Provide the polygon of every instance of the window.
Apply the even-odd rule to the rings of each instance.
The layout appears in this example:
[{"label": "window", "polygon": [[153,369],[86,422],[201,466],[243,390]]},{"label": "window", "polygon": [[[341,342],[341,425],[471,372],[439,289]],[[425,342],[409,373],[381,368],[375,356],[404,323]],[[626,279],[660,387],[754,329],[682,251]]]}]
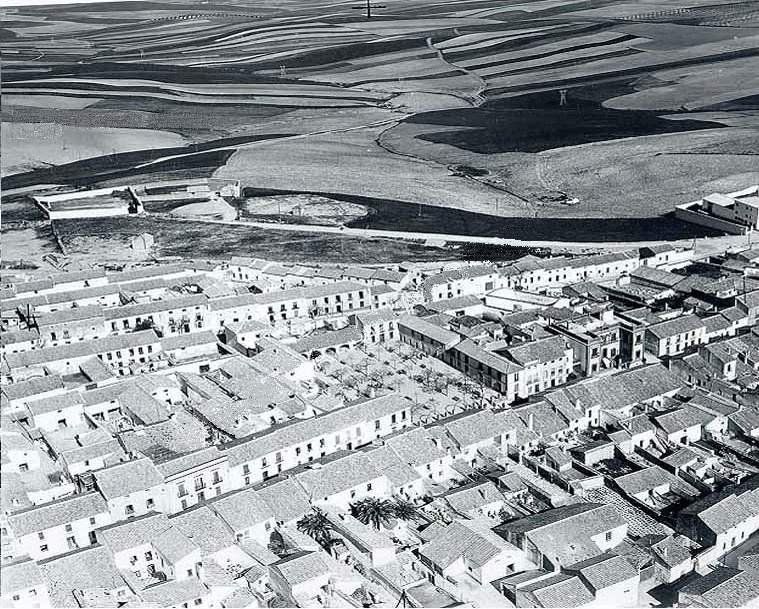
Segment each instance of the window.
[{"label": "window", "polygon": [[134,509],[133,505],[129,504],[130,505],[125,506],[125,512],[126,516],[130,516],[130,515],[134,514]]},{"label": "window", "polygon": [[71,524],[66,524],[65,526],[65,530],[66,532],[70,532],[74,529],[73,528]]},{"label": "window", "polygon": [[605,540],[607,541],[611,541],[612,537],[612,533],[613,532],[609,531],[605,533]]},{"label": "window", "polygon": [[44,540],[45,538],[44,532],[40,532],[38,533],[38,537],[40,540]]},{"label": "window", "polygon": [[153,551],[149,551],[145,552],[145,559],[146,561],[150,561],[153,559],[152,552]]},{"label": "window", "polygon": [[147,509],[151,509],[153,508],[155,503],[153,499],[154,498],[148,498],[146,502],[146,507]]},{"label": "window", "polygon": [[44,553],[48,551],[48,546],[45,544],[44,544],[39,547],[41,553]]},{"label": "window", "polygon": [[20,463],[18,468],[20,473],[26,472],[30,469],[29,468],[28,464],[24,463]]},{"label": "window", "polygon": [[66,538],[67,544],[69,549],[75,549],[78,547],[76,542],[75,537],[71,536]]}]

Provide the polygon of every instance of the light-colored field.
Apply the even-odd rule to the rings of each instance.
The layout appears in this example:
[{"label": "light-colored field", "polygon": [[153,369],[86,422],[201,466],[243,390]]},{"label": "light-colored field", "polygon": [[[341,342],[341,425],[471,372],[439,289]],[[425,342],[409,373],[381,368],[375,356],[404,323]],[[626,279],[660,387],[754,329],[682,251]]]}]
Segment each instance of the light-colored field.
[{"label": "light-colored field", "polygon": [[91,106],[103,100],[96,97],[84,97],[84,98],[65,96],[47,95],[25,95],[3,94],[3,104],[9,106],[30,106],[44,108],[77,109],[82,109]]},{"label": "light-colored field", "polygon": [[542,217],[549,215],[559,218],[650,217],[670,213],[675,203],[689,201],[718,190],[719,180],[732,191],[757,182],[757,155],[744,154],[755,143],[753,150],[759,152],[759,131],[751,128],[730,128],[630,138],[555,149],[536,154],[516,153],[480,154],[446,144],[421,140],[417,138],[429,132],[430,125],[407,123],[385,132],[381,139],[383,145],[402,154],[421,156],[439,163],[460,164],[489,170],[488,182],[494,181],[533,201],[552,191],[561,191],[580,199],[580,204],[572,206],[536,204],[530,208]]},{"label": "light-colored field", "polygon": [[3,259],[7,261],[12,260],[16,261],[21,260],[41,266],[45,265],[41,258],[48,253],[59,253],[58,249],[49,226],[40,228],[12,229],[2,229],[2,239]]},{"label": "light-colored field", "polygon": [[753,36],[700,44],[664,52],[645,52],[627,56],[589,61],[576,66],[555,68],[498,77],[489,80],[490,88],[503,87],[527,89],[531,86],[553,85],[566,79],[597,78],[602,75],[613,76],[623,71],[638,70],[656,70],[677,62],[699,59],[703,61],[722,56],[728,53],[754,51],[759,50],[759,34]]},{"label": "light-colored field", "polygon": [[171,213],[174,215],[185,217],[198,217],[202,218],[206,217],[214,219],[227,220],[231,220],[236,218],[237,210],[224,200],[215,196],[214,198],[208,201],[188,204],[175,209]]},{"label": "light-colored field", "polygon": [[[504,169],[501,174],[513,187],[539,194],[541,187],[545,190],[560,190],[580,199],[579,205],[551,210],[552,215],[567,217],[650,217],[669,213],[675,204],[690,201],[715,191],[717,185],[729,186],[734,190],[755,183],[757,175],[757,156],[723,153],[736,139],[757,137],[754,130],[726,128],[694,132],[648,136],[556,149],[525,157]],[[700,150],[701,154],[691,153],[695,149]],[[712,149],[720,153],[709,154]]]},{"label": "light-colored field", "polygon": [[47,165],[58,165],[83,159],[143,149],[182,146],[186,144],[186,139],[176,133],[130,129],[83,127],[78,127],[49,123],[4,123],[2,130],[2,175],[8,175]]},{"label": "light-colored field", "polygon": [[365,206],[336,200],[316,195],[303,195],[263,196],[247,199],[244,204],[244,211],[247,216],[278,216],[287,215],[304,222],[309,220],[336,225],[346,223],[365,216],[369,212]]},{"label": "light-colored field", "polygon": [[601,47],[597,47],[567,51],[546,57],[535,59],[524,58],[507,60],[497,65],[474,69],[482,77],[489,80],[502,74],[520,70],[541,70],[551,68],[555,65],[569,60],[593,60],[608,54],[617,54],[631,50],[631,40],[606,44]]},{"label": "light-colored field", "polygon": [[[438,164],[392,154],[377,146],[374,140],[381,132],[380,127],[341,133],[310,137],[306,140],[274,141],[261,148],[253,147],[237,151],[215,175],[219,177],[234,177],[246,184],[262,188],[350,194],[490,213],[495,211],[497,194],[489,188],[471,180],[453,176],[447,168]],[[498,212],[504,215],[518,215],[525,212],[516,198],[510,206],[503,202]]]},{"label": "light-colored field", "polygon": [[645,110],[678,110],[682,108],[692,110],[747,96],[759,94],[759,71],[756,57],[746,57],[717,63],[711,66],[692,66],[655,72],[653,76],[658,82],[655,86],[633,93],[606,100],[603,106],[624,110],[634,109]]}]

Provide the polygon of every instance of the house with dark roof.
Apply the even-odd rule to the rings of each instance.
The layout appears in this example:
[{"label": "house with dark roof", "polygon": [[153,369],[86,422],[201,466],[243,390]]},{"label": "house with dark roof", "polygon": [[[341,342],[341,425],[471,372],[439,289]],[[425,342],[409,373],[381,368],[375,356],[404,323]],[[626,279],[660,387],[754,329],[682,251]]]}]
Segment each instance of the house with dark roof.
[{"label": "house with dark roof", "polygon": [[628,524],[612,505],[593,503],[574,503],[565,506],[551,509],[498,525],[494,530],[508,541],[523,550],[532,563],[549,571],[595,557],[618,546],[627,534]]},{"label": "house with dark roof", "polygon": [[323,598],[326,606],[326,590],[331,580],[332,568],[322,552],[299,552],[290,555],[269,566],[269,574],[272,586],[284,599],[288,606],[310,606],[316,598]]},{"label": "house with dark roof", "polygon": [[164,476],[148,457],[144,457],[127,461],[93,472],[93,477],[96,487],[107,502],[108,508],[114,521],[137,516],[153,511],[163,511],[168,509],[164,485],[165,481]]},{"label": "house with dark roof", "polygon": [[561,572],[553,574],[545,572],[540,572],[540,576],[533,581],[516,589],[516,602],[519,607],[572,608],[587,606],[595,601],[593,593],[579,576]]},{"label": "house with dark roof", "polygon": [[685,584],[678,592],[677,599],[679,607],[752,607],[759,603],[759,574],[755,571],[746,571],[722,566]]},{"label": "house with dark roof", "polygon": [[754,476],[739,485],[719,492],[712,493],[680,510],[677,515],[677,530],[699,544],[713,549],[712,555],[715,559],[723,555],[742,542],[759,529],[759,477]]},{"label": "house with dark roof", "polygon": [[498,578],[533,567],[521,550],[492,531],[488,520],[476,519],[472,520],[456,520],[449,525],[438,529],[430,539],[418,549],[418,555],[422,564],[426,567],[432,580],[439,585],[446,579],[470,576],[479,584],[486,585]]},{"label": "house with dark roof", "polygon": [[638,590],[640,582],[640,573],[626,557],[611,553],[606,553],[571,565],[566,568],[567,573],[578,576],[593,594],[597,603],[617,607],[634,607],[638,605]]},{"label": "house with dark roof", "polygon": [[11,537],[21,552],[36,560],[41,560],[66,553],[72,550],[96,544],[95,529],[110,523],[112,519],[105,502],[99,493],[94,492],[76,495],[14,512],[7,517],[8,529]]}]

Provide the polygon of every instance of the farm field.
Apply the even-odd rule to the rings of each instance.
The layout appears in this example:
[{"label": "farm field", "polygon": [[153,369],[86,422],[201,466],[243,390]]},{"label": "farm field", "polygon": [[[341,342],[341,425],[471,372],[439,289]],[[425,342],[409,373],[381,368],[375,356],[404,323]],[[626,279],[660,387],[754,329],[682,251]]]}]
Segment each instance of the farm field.
[{"label": "farm field", "polygon": [[365,217],[370,212],[366,206],[337,200],[322,196],[305,194],[295,195],[261,195],[244,199],[240,205],[240,214],[242,218],[259,219],[274,218],[280,220],[290,219],[294,222],[339,225]]},{"label": "farm field", "polygon": [[179,256],[189,258],[227,258],[231,255],[261,257],[294,262],[343,262],[347,259],[366,264],[412,260],[456,259],[462,256],[461,250],[426,246],[409,242],[396,242],[384,239],[362,239],[324,235],[315,236],[309,233],[268,231],[249,227],[213,226],[194,220],[166,222],[159,218],[147,216],[138,218],[119,218],[55,221],[67,254],[89,263],[113,261],[136,256],[129,247],[129,239],[143,232],[154,234],[156,242],[154,256]]},{"label": "farm field", "polygon": [[[401,227],[417,205],[420,226],[461,221],[469,213],[490,217],[504,236],[539,234],[546,239],[587,240],[595,219],[603,239],[644,238],[659,219],[674,236],[684,229],[668,222],[673,205],[722,189],[736,189],[757,183],[759,140],[759,0],[600,0],[382,0],[367,19],[363,3],[322,0],[210,0],[201,4],[187,0],[122,2],[1,8],[0,49],[3,53],[2,188],[10,194],[51,188],[92,187],[175,177],[215,176],[238,179],[244,188],[287,192],[238,211],[263,218],[305,216],[305,222],[373,223],[392,228],[394,208]],[[195,232],[194,217],[230,218],[239,210],[186,204],[153,210],[172,213],[151,218],[153,233],[172,221]],[[195,234],[204,251],[263,251],[266,239],[216,227],[231,237],[203,239],[199,220]],[[92,220],[75,248],[126,256],[126,229],[109,238]],[[323,237],[271,238],[276,256],[331,256]],[[22,202],[7,196],[1,211],[23,218],[34,214]],[[167,256],[182,251],[184,240],[173,236],[158,245]],[[381,213],[362,208],[361,197],[390,202]],[[494,231],[479,219],[461,230]],[[397,245],[409,257],[428,255]],[[361,256],[360,247],[345,243],[352,255]],[[556,193],[580,200],[569,206]]]},{"label": "farm field", "polygon": [[182,146],[187,142],[184,137],[172,132],[152,130],[148,132],[123,128],[113,128],[81,127],[51,123],[32,123],[10,122],[3,125],[1,141],[3,150],[2,163],[2,176],[33,170],[35,168],[77,161],[88,158],[100,157],[120,152],[127,152],[144,149],[152,146],[156,148]]}]

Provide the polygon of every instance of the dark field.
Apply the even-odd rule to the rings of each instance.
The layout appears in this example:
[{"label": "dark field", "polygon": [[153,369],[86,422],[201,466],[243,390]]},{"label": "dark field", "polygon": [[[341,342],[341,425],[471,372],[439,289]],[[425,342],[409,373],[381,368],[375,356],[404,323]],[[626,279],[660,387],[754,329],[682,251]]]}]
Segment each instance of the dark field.
[{"label": "dark field", "polygon": [[88,246],[98,241],[107,247],[108,242],[125,243],[131,237],[147,231],[155,236],[159,256],[227,258],[231,255],[261,257],[294,262],[351,262],[367,264],[408,260],[456,259],[466,254],[468,250],[458,250],[450,248],[426,247],[422,243],[398,242],[382,239],[362,239],[315,235],[308,233],[281,232],[245,227],[210,225],[200,222],[181,220],[167,222],[148,217],[55,221],[56,227],[69,253],[86,255],[91,250]]},{"label": "dark field", "polygon": [[[555,91],[494,101],[482,108],[416,114],[407,122],[429,124],[431,132],[418,139],[455,146],[480,154],[489,154],[507,152],[538,152],[555,148],[646,135],[664,134],[720,127],[717,123],[694,120],[667,120],[650,111],[623,111],[604,108],[596,102],[575,97],[572,90],[565,105],[559,106],[560,96]],[[435,131],[438,126],[455,128],[448,130]]]}]

